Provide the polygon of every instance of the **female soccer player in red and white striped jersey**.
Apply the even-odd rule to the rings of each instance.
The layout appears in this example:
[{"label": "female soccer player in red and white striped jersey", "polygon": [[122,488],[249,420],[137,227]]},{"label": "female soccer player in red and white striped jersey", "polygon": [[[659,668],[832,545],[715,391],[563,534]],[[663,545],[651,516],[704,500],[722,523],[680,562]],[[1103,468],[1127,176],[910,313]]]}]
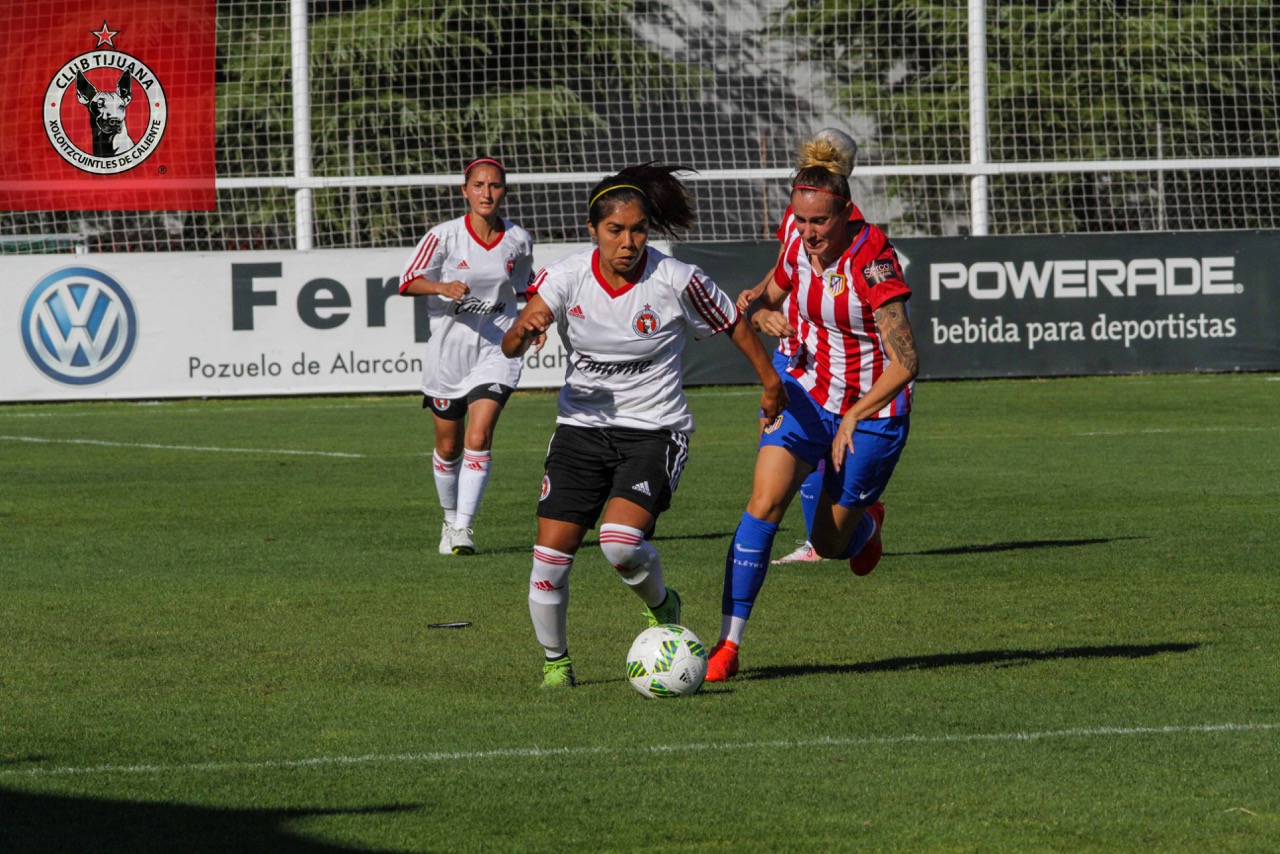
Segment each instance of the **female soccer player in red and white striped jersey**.
[{"label": "female soccer player in red and white striped jersey", "polygon": [[[752,315],[752,322],[757,331],[779,338],[778,345],[773,355],[773,364],[780,374],[786,372],[791,356],[799,346],[795,328],[799,322],[794,301],[788,296],[784,301],[783,313],[764,311]],[[807,563],[821,561],[809,538],[825,471],[824,461],[805,479],[798,490],[803,509],[806,539],[797,543],[797,548],[782,557],[772,560],[773,564]],[[855,165],[858,147],[856,141],[845,132],[834,128],[824,128],[814,135],[813,140],[830,143],[839,154],[838,169],[846,175],[851,175]],[[792,208],[789,204],[776,233],[779,243],[779,261],[790,240],[797,232]],[[745,313],[773,279],[772,269],[756,287],[740,293],[736,301],[737,308]]]},{"label": "female soccer player in red and white striped jersey", "polygon": [[792,182],[791,205],[796,231],[783,248],[772,281],[756,304],[776,313],[788,293],[795,305],[797,349],[790,357],[783,377],[789,400],[786,410],[762,430],[752,494],[726,558],[721,635],[710,660],[707,681],[722,681],[737,673],[743,630],[762,586],[778,525],[802,480],[824,460],[827,467],[810,534],[813,546],[820,556],[847,559],[854,574],[867,575],[880,560],[884,506],[880,499],[904,447],[908,435],[912,385],[918,371],[918,356],[905,304],[910,295],[895,250],[881,230],[867,223],[853,201],[838,149],[819,138],[805,144]]}]

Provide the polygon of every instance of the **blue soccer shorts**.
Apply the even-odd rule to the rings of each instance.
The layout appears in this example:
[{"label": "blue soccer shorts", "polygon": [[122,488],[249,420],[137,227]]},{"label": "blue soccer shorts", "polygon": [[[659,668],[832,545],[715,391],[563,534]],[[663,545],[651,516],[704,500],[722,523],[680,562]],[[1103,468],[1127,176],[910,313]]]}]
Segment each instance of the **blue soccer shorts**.
[{"label": "blue soccer shorts", "polygon": [[909,430],[909,415],[860,421],[855,431],[853,452],[846,455],[838,472],[830,460],[831,449],[841,418],[818,405],[795,379],[788,374],[782,378],[790,401],[784,412],[764,428],[759,446],[779,446],[815,469],[825,458],[827,462],[823,488],[841,506],[848,508],[868,507],[878,501],[890,479],[905,446]]}]

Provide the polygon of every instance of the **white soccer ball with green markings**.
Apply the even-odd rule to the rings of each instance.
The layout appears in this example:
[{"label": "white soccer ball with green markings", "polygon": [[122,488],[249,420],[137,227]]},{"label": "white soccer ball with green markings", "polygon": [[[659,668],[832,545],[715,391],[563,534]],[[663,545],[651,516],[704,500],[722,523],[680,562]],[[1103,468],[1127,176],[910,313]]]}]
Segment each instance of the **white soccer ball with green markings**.
[{"label": "white soccer ball with green markings", "polygon": [[642,695],[649,698],[689,697],[701,688],[707,672],[707,650],[695,634],[685,627],[673,624],[666,624],[647,629],[636,638],[627,656],[627,676],[632,686]]}]

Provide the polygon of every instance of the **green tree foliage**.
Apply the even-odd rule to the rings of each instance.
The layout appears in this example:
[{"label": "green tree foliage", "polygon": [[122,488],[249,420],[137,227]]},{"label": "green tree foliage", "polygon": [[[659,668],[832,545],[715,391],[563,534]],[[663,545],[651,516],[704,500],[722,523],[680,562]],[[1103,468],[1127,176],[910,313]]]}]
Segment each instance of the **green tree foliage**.
[{"label": "green tree foliage", "polygon": [[[1269,0],[1241,0],[1231,3],[1179,3],[1166,0],[1041,0],[1030,3],[987,3],[988,160],[1000,163],[1263,156],[1274,151],[1278,131],[1275,55],[1278,47],[1277,14]],[[968,28],[966,4],[901,0],[867,3],[852,0],[793,0],[775,21],[775,31],[807,33],[803,59],[820,64],[833,82],[842,109],[873,115],[877,131],[864,150],[869,160],[896,164],[961,163],[970,160]],[[1058,231],[1257,226],[1244,193],[1258,199],[1279,189],[1274,171],[1264,174],[1186,172],[1168,175],[1163,199],[1155,198],[1155,173],[1014,175],[991,180],[992,218],[995,231]],[[936,232],[939,216],[966,204],[964,182],[908,177],[890,183],[905,208],[904,221],[926,232]]]},{"label": "green tree foliage", "polygon": [[[640,41],[626,24],[636,13],[630,0],[543,3],[388,0],[375,3],[322,3],[310,30],[313,167],[316,176],[459,174],[463,165],[481,153],[499,156],[524,172],[578,170],[595,166],[581,141],[605,135],[605,105],[622,99],[642,101],[654,91],[689,86],[702,73],[697,67],[668,61]],[[275,29],[256,52],[240,52],[228,61],[219,102],[221,149],[240,162],[225,164],[226,174],[286,175],[292,172],[292,102],[289,81],[290,41],[288,29]],[[456,198],[456,190],[380,189],[359,192],[359,239],[377,244],[409,245],[422,233],[424,199]],[[317,232],[341,234],[348,230],[350,192],[339,190],[316,193]],[[284,217],[292,200],[282,196],[264,218]]]}]

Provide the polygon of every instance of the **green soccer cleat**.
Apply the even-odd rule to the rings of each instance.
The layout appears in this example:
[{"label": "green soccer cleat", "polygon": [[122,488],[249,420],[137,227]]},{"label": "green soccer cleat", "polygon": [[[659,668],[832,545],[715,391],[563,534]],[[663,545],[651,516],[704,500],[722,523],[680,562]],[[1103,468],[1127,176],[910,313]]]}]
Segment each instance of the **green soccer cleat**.
[{"label": "green soccer cleat", "polygon": [[681,600],[677,591],[673,588],[667,587],[667,596],[662,604],[654,608],[646,608],[650,628],[667,624],[681,625]]},{"label": "green soccer cleat", "polygon": [[541,688],[566,688],[575,686],[576,682],[571,659],[567,656],[554,660],[544,661],[544,677]]}]

